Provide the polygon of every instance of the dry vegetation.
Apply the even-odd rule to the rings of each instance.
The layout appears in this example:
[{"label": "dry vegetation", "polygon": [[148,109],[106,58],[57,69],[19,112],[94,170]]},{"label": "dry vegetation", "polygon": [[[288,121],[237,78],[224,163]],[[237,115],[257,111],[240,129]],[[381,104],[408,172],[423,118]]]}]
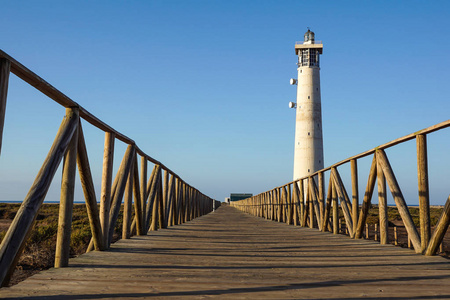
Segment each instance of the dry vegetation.
[{"label": "dry vegetation", "polygon": [[[23,253],[21,257],[11,280],[11,285],[16,283],[37,272],[52,267],[54,263],[56,243],[56,235],[58,226],[59,204],[43,204],[36,219],[36,223],[27,242]],[[73,257],[85,253],[91,238],[91,232],[85,204],[75,204],[73,211],[72,231],[71,236],[70,255]],[[4,237],[8,228],[21,204],[10,204],[0,203],[0,241]],[[113,241],[118,240],[122,229],[122,210],[118,218]]]}]

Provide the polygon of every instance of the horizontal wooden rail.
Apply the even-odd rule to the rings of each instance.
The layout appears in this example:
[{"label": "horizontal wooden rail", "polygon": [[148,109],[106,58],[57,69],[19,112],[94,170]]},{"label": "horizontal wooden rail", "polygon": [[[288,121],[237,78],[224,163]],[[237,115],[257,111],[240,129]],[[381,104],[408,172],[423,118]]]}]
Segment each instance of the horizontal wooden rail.
[{"label": "horizontal wooden rail", "polygon": [[[434,256],[450,224],[450,195],[447,200],[438,223],[432,235],[430,225],[430,211],[428,178],[427,147],[426,138],[428,134],[446,128],[450,126],[450,119],[440,123],[397,139],[339,162],[318,171],[310,175],[277,187],[271,190],[240,201],[231,202],[231,205],[245,212],[269,219],[312,228],[317,228],[322,231],[331,231],[335,234],[339,233],[340,222],[338,205],[340,204],[349,236],[358,239],[362,237],[366,222],[376,181],[378,182],[378,206],[380,219],[379,230],[381,244],[389,243],[388,233],[386,193],[388,187],[392,195],[415,252]],[[416,138],[417,150],[418,190],[420,218],[420,230],[418,231],[413,221],[400,187],[385,151],[389,148]],[[373,155],[372,165],[369,172],[367,185],[362,204],[359,204],[357,159]],[[351,202],[339,175],[338,167],[350,162],[352,192]],[[325,197],[323,185],[324,173],[330,170],[329,175],[330,181],[327,195]],[[327,218],[332,215],[332,227]],[[318,179],[320,184],[315,184]]]},{"label": "horizontal wooden rail", "polygon": [[[132,234],[145,235],[148,231],[183,223],[208,213],[220,206],[220,202],[212,199],[185,182],[178,175],[158,161],[141,151],[134,141],[100,120],[81,106],[4,52],[0,50],[0,152],[4,122],[9,76],[11,72],[56,102],[66,108],[66,114],[53,144],[28,194],[17,213],[0,246],[0,285],[4,286],[8,283],[23,250],[45,196],[62,159],[63,168],[59,222],[55,258],[55,267],[64,267],[68,265],[74,196],[75,176],[77,167],[86,202],[87,213],[91,229],[92,237],[88,250],[107,250],[110,246],[118,217],[124,199],[124,214],[122,230],[122,238],[129,238]],[[101,192],[100,199],[96,197],[81,121],[82,118],[97,128],[105,132],[105,140]],[[128,145],[121,164],[113,180],[114,145],[116,138]],[[155,164],[149,180],[147,180],[147,162]],[[141,161],[141,172],[138,172],[138,161]],[[166,180],[162,181],[162,169]],[[100,210],[98,208],[98,200],[100,200]],[[134,198],[134,211],[132,208]]]}]

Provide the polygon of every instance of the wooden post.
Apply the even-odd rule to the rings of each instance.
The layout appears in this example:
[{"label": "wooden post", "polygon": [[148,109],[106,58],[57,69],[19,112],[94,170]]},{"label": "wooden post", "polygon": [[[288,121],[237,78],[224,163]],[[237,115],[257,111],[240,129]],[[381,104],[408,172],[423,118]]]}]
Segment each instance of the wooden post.
[{"label": "wooden post", "polygon": [[164,170],[164,176],[163,195],[162,202],[163,214],[163,218],[161,219],[162,223],[162,228],[167,228],[167,216],[166,212],[168,203],[168,197],[169,177],[169,172],[168,170]]},{"label": "wooden post", "polygon": [[331,170],[331,177],[333,178],[334,184],[335,190],[336,188],[337,195],[340,201],[341,206],[345,220],[347,228],[348,228],[350,233],[350,237],[352,238],[354,237],[353,226],[352,217],[350,211],[350,206],[349,202],[350,202],[339,174],[336,168],[333,167]]},{"label": "wooden post", "polygon": [[409,211],[401,191],[394,174],[384,151],[382,150],[377,150],[376,153],[377,164],[381,167],[385,176],[399,212],[408,233],[410,237],[416,253],[421,253],[421,244],[419,235],[415,226],[413,222]]},{"label": "wooden post", "polygon": [[325,210],[322,225],[322,231],[324,232],[328,229],[330,214],[332,202],[332,181],[330,176],[329,186],[328,184],[327,198]]},{"label": "wooden post", "polygon": [[[306,220],[305,215],[306,215],[305,210],[305,201],[304,186],[303,179],[302,179],[298,181],[299,194],[300,208],[300,222],[302,227],[306,227]],[[305,221],[303,221],[304,219]]]},{"label": "wooden post", "polygon": [[369,231],[369,224],[366,223],[365,226],[366,231],[365,234],[365,238],[368,239],[370,238]]},{"label": "wooden post", "polygon": [[379,224],[375,223],[374,228],[374,241],[378,241],[378,227],[377,225]]},{"label": "wooden post", "polygon": [[425,134],[419,134],[416,136],[417,154],[418,180],[419,203],[420,219],[421,252],[424,252],[428,246],[431,234],[430,223],[430,209],[429,196],[428,175],[427,152],[427,142]]},{"label": "wooden post", "polygon": [[[130,171],[134,177],[133,184],[134,203],[136,223],[136,235],[146,235],[146,231],[144,228],[144,223],[143,216],[141,192],[146,189],[145,186],[145,182],[143,189],[140,188],[139,175],[138,169],[137,154],[135,154],[133,159],[134,161],[130,170]],[[143,193],[146,194],[146,192]]]},{"label": "wooden post", "polygon": [[307,183],[307,200],[309,207],[309,228],[314,228],[314,205],[312,201],[312,197],[311,188],[308,188],[312,185],[311,184],[312,177],[309,177]]},{"label": "wooden post", "polygon": [[[125,154],[118,171],[116,177],[117,183],[110,211],[109,222],[108,226],[109,230],[107,247],[109,248],[114,233],[114,229],[121,206],[123,196],[125,189],[128,176],[132,169],[134,163],[135,151],[135,145],[129,145],[126,150]],[[135,228],[138,228],[137,223]]]},{"label": "wooden post", "polygon": [[[150,227],[153,231],[157,230],[156,221],[153,221],[158,219],[158,209],[157,211],[158,205],[156,199],[157,199],[158,189],[161,178],[161,165],[155,165],[153,169],[151,177],[148,185],[149,187],[148,197],[148,201],[146,209],[146,215],[145,213],[146,219],[145,218],[146,233]],[[152,225],[150,225],[150,216],[152,220]]]},{"label": "wooden post", "polygon": [[367,185],[364,196],[360,214],[358,220],[357,229],[355,235],[355,239],[360,239],[366,223],[366,220],[370,206],[376,178],[377,172],[377,164],[376,155],[374,155],[369,173],[369,176]]},{"label": "wooden post", "polygon": [[[76,129],[72,137],[65,154],[63,162],[63,166],[61,186],[61,193],[59,211],[59,215],[57,236],[55,256],[55,268],[66,267],[68,266],[70,250],[71,231],[74,195],[76,168],[78,133]],[[74,114],[78,116],[79,112],[77,108],[73,109],[66,109],[68,115],[71,110],[75,110]]]},{"label": "wooden post", "polygon": [[122,239],[129,239],[131,234],[130,235],[131,229],[131,217],[132,211],[133,189],[133,183],[134,177],[132,173],[133,172],[130,172],[126,185],[125,193],[124,198],[124,203],[123,222],[122,235]]},{"label": "wooden post", "polygon": [[108,229],[111,201],[111,188],[112,180],[113,164],[114,150],[115,134],[110,132],[105,132],[104,156],[103,157],[103,168],[101,189],[100,210],[100,221],[102,228],[102,235],[104,239],[103,244],[109,248],[108,236],[109,228]]},{"label": "wooden post", "polygon": [[314,177],[310,177],[310,191],[312,203],[314,205],[314,209],[317,223],[319,229],[321,231],[323,212],[321,216],[321,209],[319,203],[319,192],[315,182]]},{"label": "wooden post", "polygon": [[436,226],[434,230],[427,248],[425,254],[429,256],[435,254],[437,250],[437,249],[442,242],[446,232],[450,224],[450,195],[447,199],[447,200],[442,213]]},{"label": "wooden post", "polygon": [[338,234],[339,232],[339,219],[338,200],[335,184],[333,182],[332,187],[332,201],[333,219],[333,234]]},{"label": "wooden post", "polygon": [[293,218],[294,226],[298,226],[299,225],[298,218],[298,213],[299,195],[298,184],[299,183],[295,182],[293,184],[293,192],[292,190],[293,196]]},{"label": "wooden post", "polygon": [[67,114],[63,120],[52,146],[35,180],[16,215],[0,245],[0,284],[2,287],[7,285],[25,245],[26,239],[31,231],[31,229],[41,205],[44,200],[56,171],[77,127],[80,118],[72,108]]},{"label": "wooden post", "polygon": [[[378,197],[379,220],[380,226],[380,244],[388,244],[388,213],[386,191],[386,181],[381,166],[378,165],[377,170],[377,175]],[[375,224],[375,232],[376,230],[375,241],[377,236],[377,224]]]},{"label": "wooden post", "polygon": [[10,65],[10,61],[2,58],[0,60],[0,151],[1,153],[2,145],[2,141],[4,124],[5,118],[7,98],[8,88],[9,83]]},{"label": "wooden post", "polygon": [[397,246],[398,244],[398,237],[397,226],[394,226],[394,245]]},{"label": "wooden post", "polygon": [[350,161],[351,165],[351,169],[352,191],[352,212],[353,232],[357,233],[356,232],[358,220],[359,202],[358,182],[357,161],[355,158]]},{"label": "wooden post", "polygon": [[325,197],[324,196],[325,188],[324,183],[324,179],[323,172],[319,172],[318,175],[318,198],[320,215],[319,216],[320,221],[319,226],[320,230],[322,227],[322,226],[324,215],[324,211],[325,207],[324,202]]},{"label": "wooden post", "polygon": [[293,209],[291,193],[291,187],[292,186],[288,185],[286,186],[285,187],[286,193],[288,210],[287,217],[287,224],[291,225],[292,223],[293,225]]},{"label": "wooden post", "polygon": [[147,232],[145,223],[146,217],[146,205],[148,196],[147,183],[147,172],[148,174],[147,167],[147,159],[145,156],[141,156],[141,164],[140,189],[141,187],[140,194],[141,203],[142,221],[142,228],[144,232],[144,234]]},{"label": "wooden post", "polygon": [[98,205],[93,181],[89,163],[88,156],[83,133],[81,122],[79,122],[78,129],[78,133],[77,166],[78,164],[79,175],[84,194],[89,221],[92,235],[93,245],[96,250],[105,250],[105,247],[103,243],[102,230],[100,222]]}]

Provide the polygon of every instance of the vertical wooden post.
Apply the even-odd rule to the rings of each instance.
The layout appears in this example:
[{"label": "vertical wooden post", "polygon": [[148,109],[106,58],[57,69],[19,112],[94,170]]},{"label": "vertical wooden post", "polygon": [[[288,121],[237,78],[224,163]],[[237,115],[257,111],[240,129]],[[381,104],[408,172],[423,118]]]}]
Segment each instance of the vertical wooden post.
[{"label": "vertical wooden post", "polygon": [[5,286],[7,285],[25,245],[26,239],[29,235],[38,212],[46,195],[63,156],[66,151],[79,122],[79,118],[74,109],[71,109],[64,118],[59,129],[52,146],[35,180],[23,202],[16,214],[16,215],[0,245],[0,285]]},{"label": "vertical wooden post", "polygon": [[369,233],[369,224],[366,223],[365,226],[366,231],[365,232],[365,239],[369,239],[370,238]]},{"label": "vertical wooden post", "polygon": [[[130,171],[133,175],[134,176],[133,185],[133,192],[135,201],[134,201],[136,225],[137,232],[135,233],[138,235],[146,235],[146,231],[144,228],[144,222],[143,217],[141,193],[142,189],[140,188],[139,175],[138,169],[137,154],[135,154],[133,160],[134,162]],[[144,194],[146,193],[145,191]]]},{"label": "vertical wooden post", "polygon": [[[134,187],[133,181],[134,177],[132,172],[130,172],[126,185],[124,199],[123,225],[122,232],[122,239],[129,239],[131,235],[130,232],[132,210],[133,190],[133,185]],[[139,235],[139,233],[138,228],[136,225],[136,228]]]},{"label": "vertical wooden post", "polygon": [[[59,212],[58,228],[55,255],[55,268],[67,267],[68,265],[70,250],[71,231],[73,210],[74,192],[75,184],[76,166],[77,152],[78,132],[76,129],[66,151],[63,162],[63,170],[61,186],[61,192]],[[79,113],[77,108],[71,109],[71,108],[66,109],[68,115],[72,109],[77,117]]]},{"label": "vertical wooden post", "polygon": [[325,206],[324,203],[325,198],[324,193],[325,193],[324,178],[323,172],[319,172],[318,175],[318,198],[320,214],[320,219],[319,228],[322,228],[322,226],[324,215]]},{"label": "vertical wooden post", "polygon": [[111,190],[112,180],[113,164],[114,150],[115,134],[111,132],[105,132],[104,156],[103,157],[103,167],[101,188],[100,211],[100,221],[102,229],[103,238],[103,242],[104,246],[109,245],[108,239],[109,231],[109,220],[111,201]]},{"label": "vertical wooden post", "polygon": [[330,213],[331,209],[332,201],[332,180],[330,176],[330,179],[328,187],[326,204],[325,209],[324,216],[322,220],[322,231],[324,232],[328,229]]},{"label": "vertical wooden post", "polygon": [[[130,172],[132,172],[135,161],[135,150],[136,150],[134,145],[129,145],[126,150],[120,166],[115,179],[116,182],[114,196],[111,202],[111,206],[108,225],[109,231],[107,234],[107,247],[109,248],[113,238],[114,230],[121,206],[122,201],[128,177]],[[136,223],[136,228],[138,227]],[[134,183],[136,186],[136,182]]]},{"label": "vertical wooden post", "polygon": [[369,176],[367,185],[364,196],[360,214],[358,220],[357,229],[355,235],[355,239],[361,239],[362,235],[366,221],[366,220],[370,206],[376,178],[377,172],[377,164],[376,155],[374,155],[369,173]]},{"label": "vertical wooden post", "polygon": [[397,226],[394,226],[394,245],[397,246],[398,244],[398,237]]},{"label": "vertical wooden post", "polygon": [[312,177],[309,177],[307,180],[307,199],[309,207],[309,228],[314,228],[314,220],[315,222],[314,213],[314,205],[312,201],[311,187],[310,189]]},{"label": "vertical wooden post", "polygon": [[332,201],[333,221],[333,234],[338,234],[339,232],[339,216],[338,203],[338,199],[336,190],[335,185],[336,184],[332,183]]},{"label": "vertical wooden post", "polygon": [[300,226],[305,227],[306,222],[303,222],[305,213],[305,201],[304,188],[303,179],[302,179],[298,181],[299,194],[300,210]]},{"label": "vertical wooden post", "polygon": [[7,98],[8,88],[9,83],[10,65],[10,61],[3,58],[0,58],[0,151],[1,153],[2,145],[2,141],[4,124],[5,118]]},{"label": "vertical wooden post", "polygon": [[415,226],[413,222],[409,211],[400,188],[391,167],[386,155],[383,150],[377,150],[376,153],[377,164],[381,167],[385,176],[392,194],[395,202],[404,224],[413,244],[416,253],[421,253],[421,244],[419,235]]},{"label": "vertical wooden post", "polygon": [[103,242],[102,228],[100,223],[99,212],[95,190],[89,163],[88,156],[83,133],[81,122],[79,122],[78,127],[78,137],[77,162],[79,173],[79,175],[85,198],[87,211],[92,235],[93,245],[96,250],[105,250],[105,246]]},{"label": "vertical wooden post", "polygon": [[378,241],[378,225],[376,222],[374,225],[374,241]]},{"label": "vertical wooden post", "polygon": [[352,238],[354,237],[353,226],[352,217],[350,211],[350,201],[349,199],[343,183],[340,177],[339,173],[335,167],[331,168],[331,177],[333,178],[334,184],[341,206],[347,227],[350,233],[350,237]]},{"label": "vertical wooden post", "polygon": [[[380,244],[388,244],[388,220],[386,187],[386,180],[381,167],[379,166],[377,169],[377,175],[378,197],[379,220],[380,228]],[[375,233],[376,231],[375,239],[376,241],[377,233],[377,224],[375,224]]]},{"label": "vertical wooden post", "polygon": [[353,228],[353,232],[356,232],[358,220],[359,202],[358,181],[357,160],[355,159],[350,160],[351,165],[351,169],[352,191],[352,214]]},{"label": "vertical wooden post", "polygon": [[427,144],[426,135],[422,134],[418,134],[416,137],[417,153],[418,181],[419,202],[420,224],[421,244],[421,248],[422,254],[428,246],[431,234],[430,223],[430,209],[429,196],[428,175],[427,152]]},{"label": "vertical wooden post", "polygon": [[162,228],[167,228],[167,210],[168,202],[169,182],[169,175],[170,175],[168,170],[164,170],[164,178],[162,206],[163,206],[163,216],[164,214],[162,221],[163,221],[162,226]]},{"label": "vertical wooden post", "polygon": [[145,224],[146,216],[146,207],[148,195],[147,186],[147,180],[148,170],[147,159],[145,156],[141,156],[141,164],[140,189],[141,187],[140,196],[141,202],[142,222],[143,222],[142,227],[145,232],[143,233],[145,234],[147,230],[145,230],[146,226]]}]

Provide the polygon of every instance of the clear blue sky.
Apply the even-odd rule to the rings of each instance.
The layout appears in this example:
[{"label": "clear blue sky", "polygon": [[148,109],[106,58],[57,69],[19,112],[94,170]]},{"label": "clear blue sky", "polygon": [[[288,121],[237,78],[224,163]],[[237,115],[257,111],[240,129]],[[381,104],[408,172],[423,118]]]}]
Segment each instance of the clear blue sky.
[{"label": "clear blue sky", "polygon": [[[448,119],[450,114],[449,93],[450,1],[14,1],[1,1],[1,48],[108,124],[136,141],[140,148],[172,169],[190,184],[221,201],[232,192],[259,193],[290,181],[292,177],[295,113],[286,103],[295,101],[296,89],[289,85],[289,78],[296,77],[295,41],[301,40],[308,25],[324,43],[321,67],[322,105],[325,157],[326,166],[394,139]],[[52,142],[65,110],[11,75],[2,156],[0,160],[0,199],[23,200]],[[432,204],[442,204],[448,196],[450,134],[448,130],[429,137]],[[417,204],[415,146],[414,141],[388,152],[409,204]],[[100,184],[103,133],[84,123],[91,163],[97,188]],[[48,196],[48,200],[59,200],[59,174]],[[366,167],[362,160],[360,180],[362,190],[367,182]],[[115,168],[119,165],[125,146],[118,141]],[[81,190],[78,185],[76,200],[83,200]]]}]

